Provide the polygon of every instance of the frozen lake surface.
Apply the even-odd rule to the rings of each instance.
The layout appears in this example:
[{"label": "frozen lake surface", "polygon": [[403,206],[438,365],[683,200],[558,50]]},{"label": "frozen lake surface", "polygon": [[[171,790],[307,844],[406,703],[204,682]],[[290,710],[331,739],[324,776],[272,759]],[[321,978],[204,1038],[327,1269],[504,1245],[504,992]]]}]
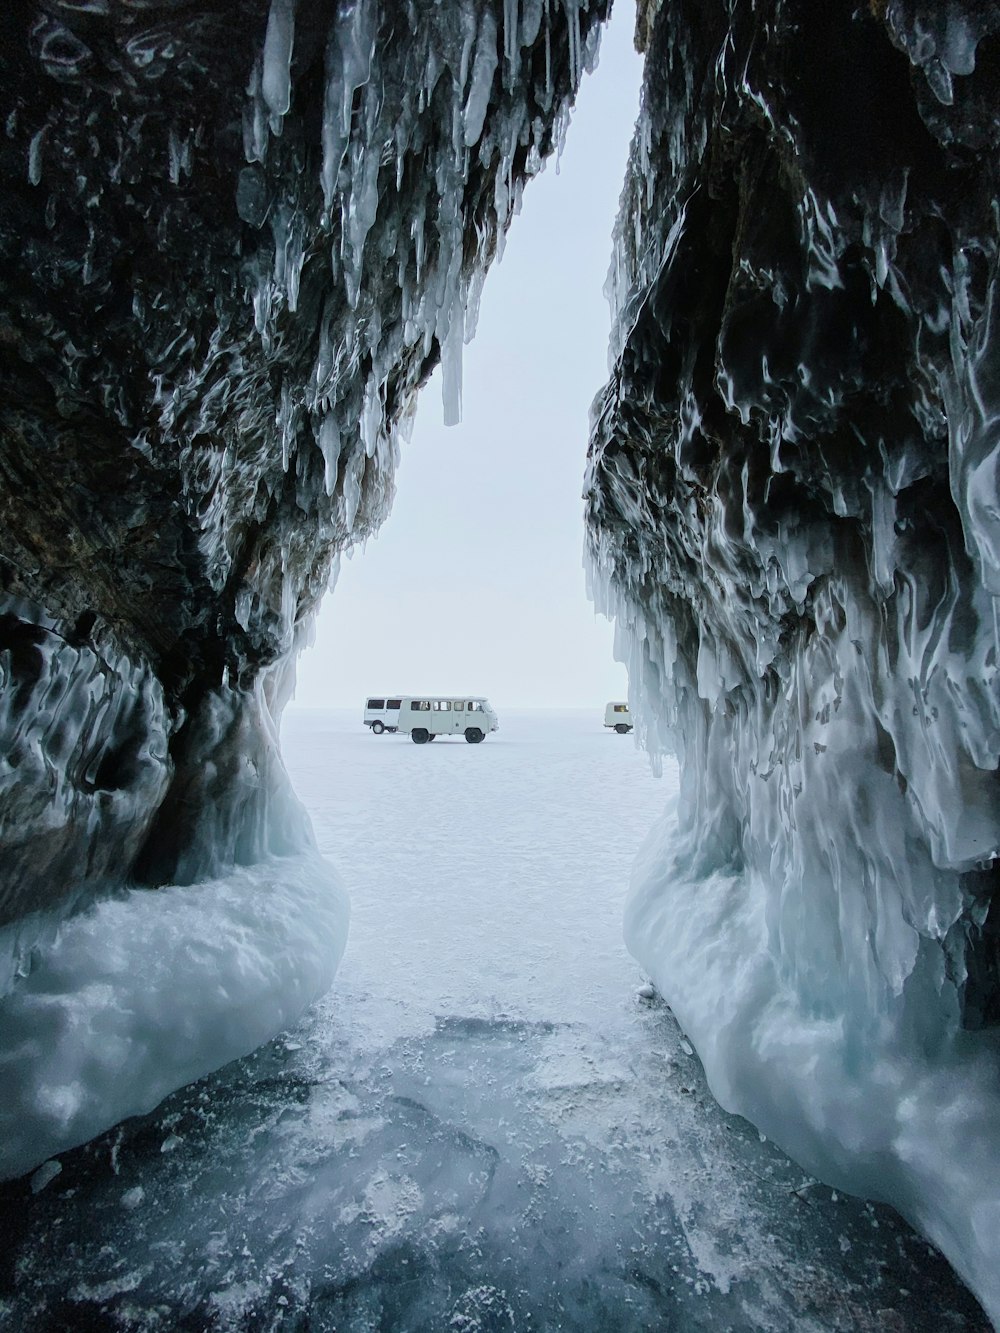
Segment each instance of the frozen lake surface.
[{"label": "frozen lake surface", "polygon": [[986,1329],[984,1318],[941,1260],[887,1210],[833,1195],[710,1099],[697,1059],[663,1003],[638,998],[644,979],[621,945],[621,910],[632,856],[675,789],[674,770],[655,780],[631,739],[603,731],[600,714],[514,714],[501,709],[501,731],[479,747],[448,739],[417,747],[404,737],[369,735],[355,714],[288,712],[282,733],[287,764],[325,852],[338,866],[353,897],[351,936],[333,991],[291,1032],[61,1160],[58,1173],[0,1187],[0,1327],[13,1330],[291,1330],[321,1333],[499,1333],[510,1330],[684,1330],[927,1331]]}]

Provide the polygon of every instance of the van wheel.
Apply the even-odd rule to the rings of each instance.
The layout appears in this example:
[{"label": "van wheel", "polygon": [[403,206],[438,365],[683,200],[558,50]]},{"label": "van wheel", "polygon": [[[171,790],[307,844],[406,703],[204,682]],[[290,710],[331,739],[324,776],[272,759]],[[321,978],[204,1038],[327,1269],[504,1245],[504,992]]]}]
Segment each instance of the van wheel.
[{"label": "van wheel", "polygon": [[377,720],[372,723],[371,729],[373,733],[378,735],[382,734],[385,729],[383,723],[379,720]]},{"label": "van wheel", "polygon": [[428,731],[422,728],[417,728],[412,731],[411,736],[414,743],[420,744],[424,744],[430,739]]},{"label": "van wheel", "polygon": [[474,727],[466,728],[465,734],[465,738],[468,743],[472,744],[481,742],[484,738],[483,732],[479,729]]},{"label": "van wheel", "polygon": [[617,723],[615,727],[616,732],[620,734],[627,734],[631,728],[627,724],[621,723]]}]

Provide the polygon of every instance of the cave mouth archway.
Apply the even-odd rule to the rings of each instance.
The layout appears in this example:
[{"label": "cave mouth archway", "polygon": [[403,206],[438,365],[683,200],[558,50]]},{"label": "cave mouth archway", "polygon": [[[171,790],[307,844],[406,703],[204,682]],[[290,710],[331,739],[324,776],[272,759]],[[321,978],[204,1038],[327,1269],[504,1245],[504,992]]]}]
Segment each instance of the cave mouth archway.
[{"label": "cave mouth archway", "polygon": [[[16,1163],[86,1137],[280,1028],[328,985],[343,946],[345,899],[325,873],[283,777],[275,730],[295,657],[339,551],[373,533],[389,507],[399,444],[418,392],[440,361],[453,412],[463,334],[524,185],[558,140],[607,7],[603,0],[464,0],[458,8],[412,0],[413,28],[377,1],[247,0],[235,25],[225,4],[168,6],[152,28],[145,6],[25,0],[4,13],[0,220],[0,443],[2,447],[2,831],[3,1023],[17,1053],[0,1142]],[[972,0],[927,17],[924,0],[835,4],[793,22],[784,0],[643,3],[652,104],[628,174],[628,219],[615,253],[631,297],[618,312],[614,368],[595,415],[588,486],[591,543],[639,690],[684,737],[689,790],[680,841],[648,857],[628,911],[629,939],[697,1042],[714,1085],[827,1178],[895,1198],[1000,1309],[993,1216],[998,1195],[993,1035],[962,1028],[963,969],[996,979],[980,951],[997,836],[995,369],[997,278],[995,120],[997,14]],[[215,1026],[203,1005],[206,977],[237,1020]],[[79,977],[100,976],[100,1002],[81,1022]],[[197,945],[174,970],[169,942],[197,922]],[[91,1081],[128,1098],[100,1122]],[[229,911],[241,949],[204,919],[212,904]],[[826,1021],[825,1076],[816,1078],[816,1020]],[[132,909],[140,901],[157,926],[139,941]],[[132,967],[129,942],[145,946],[150,972]],[[122,1020],[142,1036],[130,1066]],[[50,1137],[30,1133],[32,1102]],[[23,1072],[44,1067],[43,1096]]]}]

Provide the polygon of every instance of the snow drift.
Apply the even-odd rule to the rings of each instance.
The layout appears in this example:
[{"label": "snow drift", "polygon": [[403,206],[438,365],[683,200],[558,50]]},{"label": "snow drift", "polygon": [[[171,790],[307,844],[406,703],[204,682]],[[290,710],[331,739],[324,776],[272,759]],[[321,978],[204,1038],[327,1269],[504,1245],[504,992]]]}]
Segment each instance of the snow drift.
[{"label": "snow drift", "polygon": [[56,939],[37,951],[0,1008],[0,1177],[20,1175],[45,1158],[82,1143],[123,1118],[152,1110],[165,1095],[247,1053],[296,1021],[308,1005],[328,991],[346,944],[349,910],[346,892],[325,860],[313,851],[293,858],[276,858],[194,886],[134,891],[97,902],[61,925]]}]

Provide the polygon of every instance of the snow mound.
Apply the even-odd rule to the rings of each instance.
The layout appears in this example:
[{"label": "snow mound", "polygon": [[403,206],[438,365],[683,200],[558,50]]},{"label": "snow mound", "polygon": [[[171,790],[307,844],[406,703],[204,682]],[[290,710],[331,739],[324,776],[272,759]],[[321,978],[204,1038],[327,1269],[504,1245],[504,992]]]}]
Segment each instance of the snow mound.
[{"label": "snow mound", "polygon": [[[821,984],[811,1006],[788,980],[769,941],[767,886],[753,874],[731,866],[707,874],[693,868],[674,814],[670,814],[651,832],[635,864],[625,922],[626,945],[651,976],[698,1050],[714,1095],[726,1110],[746,1117],[804,1167],[834,1187],[889,1203],[940,1247],[995,1320],[1000,1310],[1000,1272],[995,1261],[1000,1231],[1000,1127],[996,1120],[999,1081],[995,1034],[954,1029],[926,1050],[911,1010],[902,1000],[863,1021],[863,996],[850,1013],[823,1006]],[[909,987],[934,990],[933,970],[919,959]]]},{"label": "snow mound", "polygon": [[100,903],[62,924],[52,944],[35,952],[26,973],[0,1001],[0,1178],[18,1177],[52,1156],[84,1142],[127,1116],[150,1112],[168,1093],[246,1054],[295,1021],[307,1007],[329,989],[347,942],[349,899],[336,873],[317,853],[273,859],[197,885],[134,891]]}]

